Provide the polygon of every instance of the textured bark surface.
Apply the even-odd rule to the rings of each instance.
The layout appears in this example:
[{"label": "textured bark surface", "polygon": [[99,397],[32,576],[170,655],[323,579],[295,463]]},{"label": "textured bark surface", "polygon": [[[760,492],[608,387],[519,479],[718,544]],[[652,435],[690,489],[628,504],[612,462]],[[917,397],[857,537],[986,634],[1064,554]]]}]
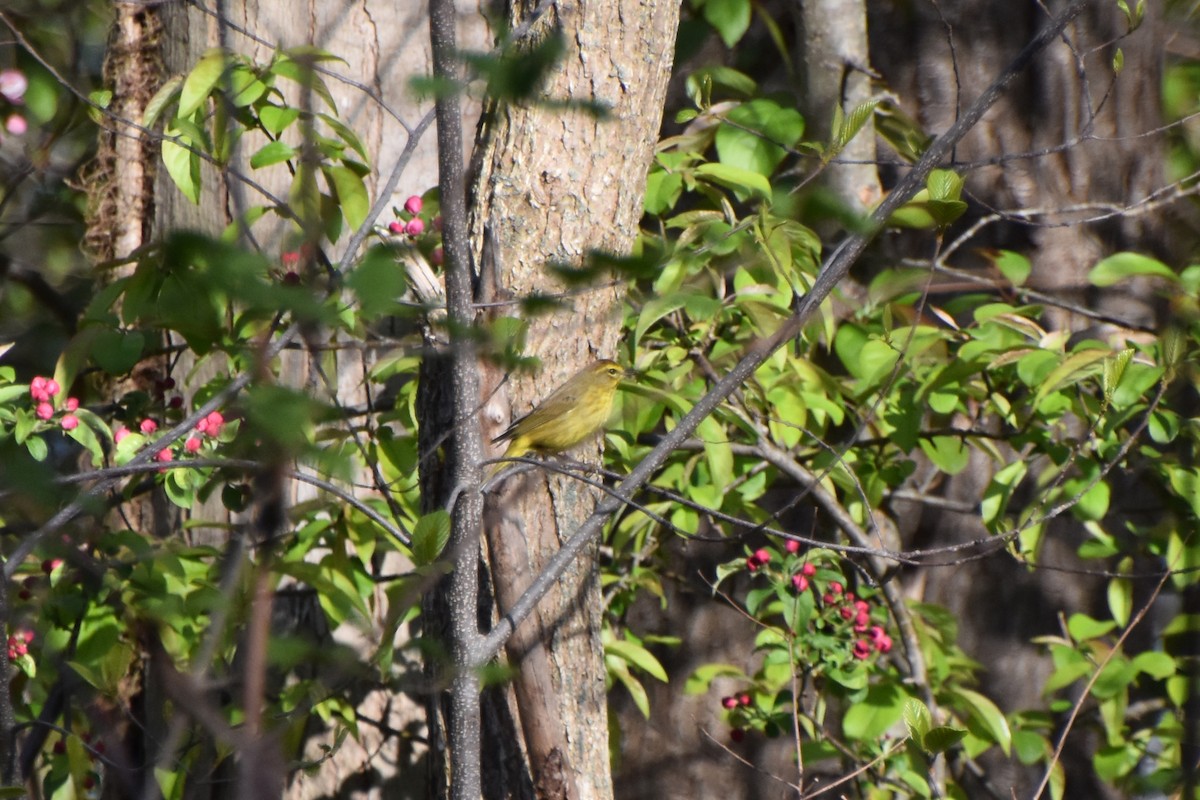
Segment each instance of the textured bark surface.
[{"label": "textured bark surface", "polygon": [[[797,62],[802,72],[801,86],[807,127],[806,138],[827,141],[831,138],[834,109],[840,107],[845,115],[872,98],[866,5],[865,0],[794,0],[792,11],[797,27]],[[868,213],[881,197],[876,158],[874,123],[870,120],[827,169],[822,181],[845,207],[859,214]]]},{"label": "textured bark surface", "polygon": [[[516,297],[562,290],[546,269],[547,262],[580,264],[590,250],[628,253],[640,215],[644,178],[657,136],[678,16],[677,3],[624,0],[615,4],[587,2],[554,6],[535,26],[538,35],[552,28],[563,32],[567,51],[538,92],[542,100],[600,102],[611,109],[607,118],[597,119],[586,111],[529,103],[492,108],[478,157],[473,232],[477,249],[487,240],[493,251],[476,263],[495,264],[501,296]],[[579,799],[611,797],[603,655],[599,638],[600,600],[593,558],[578,562],[528,624],[544,633],[553,695],[530,689],[525,696],[542,696],[540,708],[521,707],[520,714],[549,715],[568,751],[530,755],[550,772],[574,776]],[[616,356],[621,296],[619,286],[600,284],[565,297],[569,310],[528,319],[527,353],[540,357],[543,367],[538,376],[512,375],[505,386],[513,417],[527,411],[554,386],[594,358]],[[510,478],[491,514],[503,537],[519,537],[528,546],[528,574],[532,575],[592,510],[596,497],[583,483],[538,472]],[[508,404],[498,395],[485,407],[485,435],[494,435],[509,421]],[[495,582],[511,582],[498,593],[502,598],[520,590],[512,575],[497,574]],[[596,457],[594,444],[573,454],[587,460]]]}]

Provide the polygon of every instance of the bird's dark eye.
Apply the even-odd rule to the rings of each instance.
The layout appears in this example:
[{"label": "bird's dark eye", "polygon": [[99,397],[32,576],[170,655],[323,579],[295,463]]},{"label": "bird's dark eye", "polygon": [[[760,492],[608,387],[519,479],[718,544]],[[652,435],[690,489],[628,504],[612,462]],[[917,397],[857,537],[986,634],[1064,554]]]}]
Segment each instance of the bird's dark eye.
[{"label": "bird's dark eye", "polygon": [[620,372],[621,371],[615,368],[609,368],[608,372],[612,376],[617,376]]}]

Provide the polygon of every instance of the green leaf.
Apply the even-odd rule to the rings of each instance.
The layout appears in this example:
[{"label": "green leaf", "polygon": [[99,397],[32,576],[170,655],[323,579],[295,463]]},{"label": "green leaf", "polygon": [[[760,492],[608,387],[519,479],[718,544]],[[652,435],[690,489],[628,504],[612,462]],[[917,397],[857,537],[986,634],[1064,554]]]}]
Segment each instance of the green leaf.
[{"label": "green leaf", "polygon": [[961,437],[936,436],[931,438],[922,438],[919,443],[922,450],[939,469],[950,475],[955,475],[961,472],[968,465],[970,457],[970,450]]},{"label": "green leaf", "polygon": [[666,671],[656,657],[641,645],[627,640],[613,639],[605,643],[604,647],[606,654],[613,655],[631,664],[660,681],[665,683],[669,681]]},{"label": "green leaf", "polygon": [[396,261],[394,254],[387,247],[373,247],[367,252],[362,260],[347,278],[347,284],[356,296],[363,316],[369,321],[392,312],[396,311],[398,302],[406,290],[405,276],[402,268]]},{"label": "green leaf", "polygon": [[752,197],[769,200],[771,193],[771,185],[765,176],[750,171],[719,163],[707,163],[697,167],[695,171],[697,178],[728,188],[741,200],[745,201]]},{"label": "green leaf", "polygon": [[226,51],[215,47],[204,54],[184,80],[180,95],[178,117],[189,117],[200,108],[220,79],[229,61]]},{"label": "green leaf", "polygon": [[944,726],[938,726],[931,729],[920,741],[922,748],[927,752],[933,754],[944,752],[960,742],[969,734],[967,730]]},{"label": "green leaf", "polygon": [[1164,652],[1158,651],[1146,651],[1139,654],[1132,659],[1133,667],[1138,671],[1146,674],[1157,680],[1165,680],[1177,674],[1179,670],[1179,665],[1174,658]]},{"label": "green leaf", "polygon": [[109,328],[97,333],[91,348],[91,356],[102,370],[112,375],[123,375],[133,368],[140,358],[145,344],[145,335],[135,331],[125,331]]},{"label": "green leaf", "polygon": [[437,510],[421,517],[413,527],[411,548],[414,562],[417,566],[427,566],[435,562],[441,554],[449,540],[450,530],[450,516],[443,510]]},{"label": "green leaf", "polygon": [[1032,268],[1030,260],[1022,254],[1013,251],[1001,250],[993,262],[996,267],[1013,286],[1023,286],[1029,276]]},{"label": "green leaf", "polygon": [[290,160],[297,156],[296,150],[290,145],[280,140],[275,140],[265,145],[251,156],[250,164],[253,169],[257,169]]},{"label": "green leaf", "polygon": [[1087,615],[1080,613],[1070,615],[1067,625],[1068,633],[1075,642],[1082,642],[1103,636],[1117,627],[1117,623],[1109,620],[1097,620]]},{"label": "green leaf", "polygon": [[274,136],[278,136],[300,117],[301,110],[291,107],[268,104],[258,109],[259,119],[265,129]]},{"label": "green leaf", "polygon": [[151,128],[155,125],[165,109],[173,102],[177,101],[180,95],[183,83],[183,76],[177,75],[166,81],[159,89],[147,104],[143,112],[141,123],[144,127]]},{"label": "green leaf", "polygon": [[903,717],[910,736],[920,743],[932,727],[932,719],[929,711],[925,704],[918,700],[911,698],[905,702],[903,710]]},{"label": "green leaf", "polygon": [[748,29],[751,19],[752,10],[750,0],[707,0],[703,9],[703,15],[706,21],[715,28],[727,47],[732,48],[742,37]]},{"label": "green leaf", "polygon": [[709,691],[713,680],[719,677],[733,677],[745,680],[746,676],[743,670],[730,664],[716,663],[703,665],[695,670],[685,683],[684,692],[689,695],[701,694]]},{"label": "green leaf", "polygon": [[[1125,578],[1113,578],[1109,580],[1107,591],[1107,598],[1109,610],[1118,626],[1123,627],[1128,624],[1132,614],[1133,596],[1132,582]],[[1121,561],[1117,571],[1126,571],[1133,565],[1127,557]]]},{"label": "green leaf", "polygon": [[963,688],[956,688],[952,691],[962,701],[971,717],[975,721],[985,730],[992,741],[999,745],[1006,756],[1010,755],[1012,742],[1012,733],[1006,718],[993,701],[978,692]]},{"label": "green leaf", "polygon": [[882,683],[871,686],[863,700],[850,706],[843,718],[843,732],[847,738],[869,742],[874,741],[900,720],[904,712],[906,697],[895,684]]},{"label": "green leaf", "polygon": [[370,202],[367,191],[362,179],[355,171],[343,166],[330,166],[323,169],[335,192],[343,213],[349,226],[356,229],[362,225],[370,211]]},{"label": "green leaf", "polygon": [[782,107],[772,99],[758,98],[731,109],[725,116],[729,122],[720,124],[715,135],[715,145],[721,163],[769,176],[787,155],[787,150],[799,140],[804,131],[804,119],[796,109]]},{"label": "green leaf", "polygon": [[1108,287],[1135,276],[1153,276],[1165,278],[1173,282],[1178,280],[1176,273],[1164,263],[1152,257],[1132,252],[1119,252],[1098,262],[1089,273],[1088,279],[1091,284],[1098,287]]},{"label": "green leaf", "polygon": [[164,138],[161,147],[162,158],[168,174],[179,189],[192,203],[198,205],[201,188],[200,163],[199,156],[188,147],[194,147],[195,143],[189,138],[181,135],[177,129],[165,130],[165,135],[169,137],[179,136],[179,144]]},{"label": "green leaf", "polygon": [[670,173],[660,169],[655,169],[650,171],[647,177],[644,206],[645,213],[653,215],[660,215],[673,208],[681,195],[683,186],[683,176],[677,173]]}]

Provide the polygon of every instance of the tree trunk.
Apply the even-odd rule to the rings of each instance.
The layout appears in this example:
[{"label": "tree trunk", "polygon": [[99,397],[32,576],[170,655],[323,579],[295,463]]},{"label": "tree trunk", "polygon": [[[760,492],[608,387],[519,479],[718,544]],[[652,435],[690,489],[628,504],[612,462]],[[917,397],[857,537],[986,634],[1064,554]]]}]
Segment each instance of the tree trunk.
[{"label": "tree trunk", "polygon": [[[547,264],[582,265],[592,250],[627,254],[637,230],[646,173],[658,133],[678,14],[678,4],[623,1],[616,4],[557,5],[535,24],[535,36],[556,29],[567,49],[532,99],[491,108],[478,147],[472,235],[483,270],[495,269],[497,299],[562,292],[566,310],[527,319],[526,352],[542,360],[537,376],[517,374],[484,382],[501,388],[485,407],[485,435],[495,435],[514,417],[525,412],[550,389],[596,358],[617,356],[622,294],[619,281],[595,284],[572,294],[547,271]],[[611,797],[603,650],[600,641],[601,606],[595,561],[590,557],[576,565],[509,647],[509,659],[520,662],[519,713],[535,784],[550,796],[590,799]],[[496,571],[497,596],[502,610],[595,507],[596,495],[578,480],[537,471],[509,478],[492,505],[489,536],[494,560],[525,574]],[[608,114],[598,119],[579,106],[563,111],[562,101],[608,106]],[[500,558],[494,548],[501,542],[527,545],[528,551]],[[533,3],[520,4],[514,26],[530,15]],[[499,315],[517,315],[516,305],[500,310]],[[594,444],[582,458],[594,460]]]}]

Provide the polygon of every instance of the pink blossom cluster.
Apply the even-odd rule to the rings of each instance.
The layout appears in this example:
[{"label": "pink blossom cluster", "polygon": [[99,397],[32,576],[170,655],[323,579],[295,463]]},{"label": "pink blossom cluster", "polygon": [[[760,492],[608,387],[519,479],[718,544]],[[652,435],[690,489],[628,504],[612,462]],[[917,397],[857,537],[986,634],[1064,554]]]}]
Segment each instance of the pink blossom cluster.
[{"label": "pink blossom cluster", "polygon": [[32,642],[34,638],[34,633],[30,630],[23,630],[10,635],[7,639],[7,650],[9,661],[13,660],[28,653],[28,647]]},{"label": "pink blossom cluster", "polygon": [[[24,96],[29,86],[27,77],[20,69],[8,68],[0,71],[0,96],[12,106],[21,106],[24,102]],[[4,118],[4,129],[10,134],[16,136],[24,135],[28,128],[28,121],[24,115],[12,109]]]},{"label": "pink blossom cluster", "polygon": [[[53,398],[61,392],[61,388],[56,380],[42,376],[37,376],[32,379],[30,386],[30,395],[35,404],[34,412],[36,417],[43,421],[48,421],[54,418],[57,412],[55,408]],[[78,399],[74,397],[67,397],[61,406],[64,413],[59,422],[63,430],[70,431],[78,427],[80,420],[74,412],[78,409],[80,404]]]},{"label": "pink blossom cluster", "polygon": [[[402,211],[397,212],[397,218],[388,224],[388,230],[392,235],[399,236],[403,235],[414,239],[424,234],[430,226],[440,235],[442,228],[442,219],[440,215],[436,216],[428,223],[421,215],[424,208],[424,201],[420,196],[412,195],[405,200]],[[444,260],[444,249],[439,245],[430,252],[430,260],[437,265],[441,265]]]}]

